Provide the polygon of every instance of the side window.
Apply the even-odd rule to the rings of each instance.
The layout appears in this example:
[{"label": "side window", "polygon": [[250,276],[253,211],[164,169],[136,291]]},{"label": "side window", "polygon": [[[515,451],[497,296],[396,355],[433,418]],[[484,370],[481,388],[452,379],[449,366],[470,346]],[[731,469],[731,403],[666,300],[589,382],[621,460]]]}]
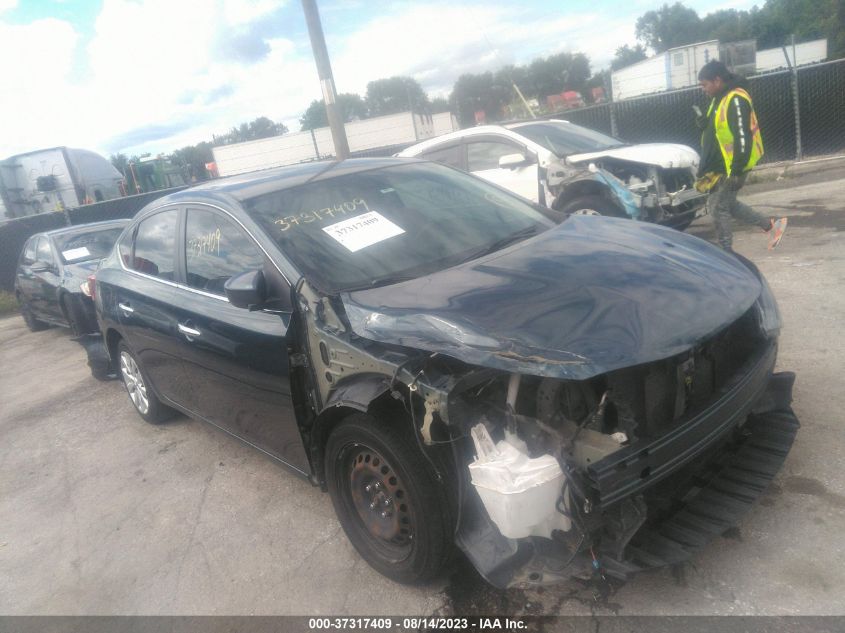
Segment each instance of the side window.
[{"label": "side window", "polygon": [[219,295],[225,297],[224,284],[232,276],[249,270],[263,268],[264,255],[250,237],[232,221],[220,214],[206,210],[189,209],[187,215],[185,252],[188,287]]},{"label": "side window", "polygon": [[36,239],[30,239],[26,245],[24,250],[23,259],[23,263],[28,265],[34,263],[36,256]]},{"label": "side window", "polygon": [[446,148],[433,150],[422,154],[422,157],[431,161],[440,163],[460,169],[463,169],[461,158],[461,145],[456,145]]},{"label": "side window", "polygon": [[499,159],[503,156],[522,152],[517,146],[505,143],[488,141],[468,143],[468,171],[473,172],[499,168]]},{"label": "side window", "polygon": [[52,265],[54,264],[54,260],[48,239],[45,237],[41,237],[38,241],[36,248],[35,260],[42,261]]},{"label": "side window", "polygon": [[175,209],[161,212],[151,216],[140,222],[136,234],[131,268],[139,272],[167,280],[174,280],[175,274],[175,247],[178,213]]}]

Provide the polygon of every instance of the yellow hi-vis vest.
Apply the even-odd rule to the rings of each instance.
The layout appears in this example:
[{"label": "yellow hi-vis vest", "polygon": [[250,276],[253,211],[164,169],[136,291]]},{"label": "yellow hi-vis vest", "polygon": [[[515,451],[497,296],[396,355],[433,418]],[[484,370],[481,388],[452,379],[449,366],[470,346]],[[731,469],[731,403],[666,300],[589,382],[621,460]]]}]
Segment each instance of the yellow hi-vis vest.
[{"label": "yellow hi-vis vest", "polygon": [[728,105],[733,97],[737,95],[747,100],[751,106],[751,116],[750,127],[752,136],[751,143],[751,150],[744,171],[750,171],[764,154],[762,138],[750,95],[744,89],[736,88],[726,94],[717,105],[716,100],[712,99],[707,115],[710,116],[715,106],[716,112],[714,125],[716,138],[723,157],[727,174],[730,175],[734,152],[734,136],[730,129],[727,116]]}]

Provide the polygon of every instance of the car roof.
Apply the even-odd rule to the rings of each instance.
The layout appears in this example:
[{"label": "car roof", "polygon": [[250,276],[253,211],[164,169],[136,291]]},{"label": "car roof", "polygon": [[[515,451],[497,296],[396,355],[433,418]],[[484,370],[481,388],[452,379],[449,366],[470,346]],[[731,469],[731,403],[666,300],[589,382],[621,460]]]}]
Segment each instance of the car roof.
[{"label": "car roof", "polygon": [[397,165],[407,164],[408,160],[389,157],[348,159],[341,161],[319,161],[274,168],[211,180],[172,194],[156,202],[167,203],[193,199],[198,195],[221,195],[233,198],[239,202],[250,198],[291,188],[307,183],[330,179],[345,175]]},{"label": "car roof", "polygon": [[564,124],[573,125],[564,119],[528,119],[504,122],[500,124],[487,124],[459,130],[422,141],[396,154],[396,156],[408,158],[418,156],[421,152],[452,141],[458,141],[465,138],[490,134],[495,134],[508,136],[513,135],[524,141],[525,137],[521,136],[518,131],[520,127],[531,124]]},{"label": "car roof", "polygon": [[52,237],[64,234],[79,232],[92,229],[103,229],[124,227],[129,224],[131,219],[116,219],[68,226],[40,233],[36,236],[42,235]]}]

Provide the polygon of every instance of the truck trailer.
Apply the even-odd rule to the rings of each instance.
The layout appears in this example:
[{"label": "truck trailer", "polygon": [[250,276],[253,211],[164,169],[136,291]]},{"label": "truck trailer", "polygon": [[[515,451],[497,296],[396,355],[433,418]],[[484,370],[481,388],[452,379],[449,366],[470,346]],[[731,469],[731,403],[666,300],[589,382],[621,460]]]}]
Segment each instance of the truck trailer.
[{"label": "truck trailer", "polygon": [[116,198],[122,195],[120,186],[124,176],[106,159],[93,151],[63,147],[55,147],[15,155],[0,161],[0,219],[15,218],[68,208]]}]

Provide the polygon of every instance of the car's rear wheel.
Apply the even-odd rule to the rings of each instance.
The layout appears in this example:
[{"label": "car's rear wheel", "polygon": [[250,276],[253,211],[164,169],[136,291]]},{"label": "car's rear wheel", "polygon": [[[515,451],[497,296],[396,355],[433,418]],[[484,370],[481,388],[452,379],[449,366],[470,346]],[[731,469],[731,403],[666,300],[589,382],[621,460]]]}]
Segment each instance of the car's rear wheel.
[{"label": "car's rear wheel", "polygon": [[417,584],[432,580],[441,572],[452,553],[454,528],[446,494],[409,432],[367,414],[354,414],[343,421],[330,435],[326,448],[326,476],[328,487],[337,516],[348,537],[361,556],[376,570],[395,581],[408,584]]},{"label": "car's rear wheel", "polygon": [[586,195],[574,199],[562,205],[559,209],[564,213],[572,215],[600,215],[616,217],[626,217],[624,211],[611,201],[599,195]]},{"label": "car's rear wheel", "polygon": [[26,325],[30,331],[35,332],[42,331],[48,328],[48,324],[35,318],[31,308],[27,302],[23,300],[18,295],[18,300],[22,317]]},{"label": "car's rear wheel", "polygon": [[148,422],[155,424],[161,423],[172,417],[174,411],[162,403],[155,394],[148,379],[139,362],[126,344],[122,340],[117,347],[121,376],[128,393],[130,400],[141,417]]}]

